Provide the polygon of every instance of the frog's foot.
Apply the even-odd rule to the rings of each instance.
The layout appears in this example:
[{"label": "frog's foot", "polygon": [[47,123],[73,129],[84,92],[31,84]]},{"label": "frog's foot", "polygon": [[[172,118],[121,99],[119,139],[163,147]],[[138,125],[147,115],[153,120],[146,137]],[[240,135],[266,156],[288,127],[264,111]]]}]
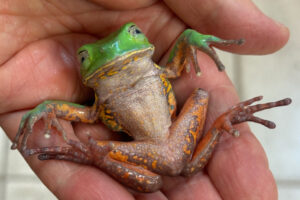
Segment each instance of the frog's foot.
[{"label": "frog's foot", "polygon": [[225,45],[229,45],[233,44],[240,45],[244,43],[244,39],[234,40],[226,40],[210,35],[205,35],[201,34],[194,30],[188,29],[181,34],[172,50],[166,67],[165,72],[168,78],[174,78],[179,77],[183,69],[186,68],[187,72],[191,71],[190,70],[190,63],[194,66],[196,74],[198,76],[201,74],[200,67],[198,66],[196,50],[200,50],[208,55],[213,59],[216,64],[219,71],[223,71],[225,68],[214,50],[211,46],[216,44]]},{"label": "frog's foot", "polygon": [[274,102],[272,102],[261,104],[260,104],[249,106],[253,103],[262,99],[262,96],[257,96],[259,97],[256,97],[240,103],[233,107],[228,111],[219,117],[215,123],[217,129],[226,131],[236,137],[240,136],[239,135],[239,131],[235,129],[234,129],[232,125],[248,121],[250,121],[261,124],[267,127],[272,129],[276,127],[275,123],[272,122],[267,120],[262,119],[253,115],[255,113],[266,109],[270,109],[276,107],[289,105],[292,99],[288,98]]},{"label": "frog's foot", "polygon": [[273,122],[254,116],[253,114],[259,111],[276,107],[289,105],[291,103],[291,99],[287,98],[279,101],[267,103],[262,104],[252,105],[251,104],[262,99],[262,96],[259,96],[246,101],[242,102],[237,105],[233,107],[228,111],[223,114],[215,121],[213,125],[198,144],[190,161],[185,167],[182,172],[182,175],[189,176],[199,171],[204,168],[210,158],[215,146],[220,138],[222,132],[226,131],[236,137],[240,135],[239,131],[233,128],[233,125],[244,122],[249,121],[255,122],[263,125],[269,128],[275,128],[275,124]]},{"label": "frog's foot", "polygon": [[39,154],[38,157],[41,160],[48,160],[52,159],[59,160],[65,160],[82,164],[92,164],[93,162],[93,155],[88,147],[84,144],[78,141],[72,140],[67,140],[67,144],[71,146],[67,147],[63,146],[41,147],[41,148],[26,149],[24,152],[25,156],[29,156]]},{"label": "frog's foot", "polygon": [[[196,42],[194,48],[204,52],[212,58],[216,64],[219,71],[222,71],[226,68],[220,60],[214,49],[210,46],[217,44],[224,45],[231,45],[233,44],[240,45],[244,43],[244,39],[232,40],[227,40],[221,39],[217,37],[209,35],[204,35],[198,36],[198,35],[194,37],[202,37],[201,39]],[[200,68],[198,65],[197,59],[195,63],[193,63],[193,64],[197,73],[198,77],[200,74]],[[196,57],[196,51],[193,51],[194,53],[193,57],[197,58]]]},{"label": "frog's foot", "polygon": [[[16,136],[13,141],[13,143],[10,149],[14,149],[18,148],[18,145],[21,144],[21,151],[23,154],[26,150],[26,146],[29,135],[32,133],[35,123],[41,119],[43,119],[45,125],[45,129],[44,131],[45,137],[49,137],[50,136],[51,128],[52,127],[56,128],[62,135],[65,140],[67,139],[66,134],[55,115],[54,109],[47,107],[46,102],[41,104],[34,109],[28,112],[23,116]],[[23,138],[20,142],[20,139],[23,134]]]}]

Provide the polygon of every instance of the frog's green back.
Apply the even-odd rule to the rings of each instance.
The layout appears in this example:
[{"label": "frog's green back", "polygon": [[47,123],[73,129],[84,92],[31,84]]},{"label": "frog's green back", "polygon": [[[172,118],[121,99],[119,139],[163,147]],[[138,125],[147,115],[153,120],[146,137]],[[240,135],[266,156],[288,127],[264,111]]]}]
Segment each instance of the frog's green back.
[{"label": "frog's green back", "polygon": [[83,45],[78,51],[78,55],[80,52],[87,51],[88,55],[87,60],[83,60],[81,64],[81,68],[80,72],[84,80],[95,72],[95,71],[109,62],[112,61],[118,57],[130,52],[143,49],[152,46],[146,37],[134,23],[128,23],[123,25],[119,30],[100,40],[94,43]]}]

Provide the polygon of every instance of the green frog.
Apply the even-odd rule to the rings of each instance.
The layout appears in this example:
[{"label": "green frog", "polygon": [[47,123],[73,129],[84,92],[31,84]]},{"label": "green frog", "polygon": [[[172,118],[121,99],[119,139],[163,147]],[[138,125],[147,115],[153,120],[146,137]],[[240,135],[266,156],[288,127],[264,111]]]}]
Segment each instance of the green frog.
[{"label": "green frog", "polygon": [[[118,30],[105,38],[91,44],[83,45],[78,51],[78,59],[81,64],[80,72],[84,84],[94,90],[95,100],[92,106],[87,106],[63,101],[47,100],[23,116],[18,132],[12,144],[12,149],[20,148],[21,152],[26,156],[38,154],[39,160],[47,160],[52,159],[65,160],[82,164],[94,165],[107,173],[126,186],[141,192],[153,192],[159,190],[162,186],[162,176],[190,176],[202,170],[208,162],[221,135],[225,131],[237,137],[239,133],[232,125],[248,121],[253,121],[273,129],[275,123],[252,116],[255,112],[279,106],[289,105],[292,101],[288,98],[276,102],[254,105],[249,105],[261,99],[261,96],[240,103],[219,117],[204,135],[203,130],[208,104],[208,93],[201,89],[196,89],[189,97],[178,115],[176,113],[176,102],[174,93],[168,79],[179,77],[185,68],[188,72],[191,64],[198,76],[200,72],[196,57],[196,50],[203,51],[211,57],[220,71],[225,68],[210,45],[217,44],[225,45],[232,44],[241,44],[244,40],[224,40],[214,36],[201,34],[191,29],[185,30],[179,37],[170,54],[169,59],[165,67],[161,67],[154,63],[151,58],[154,52],[154,47],[138,27],[133,23],[127,23]],[[79,140],[68,139],[67,134],[58,121],[58,118],[74,122],[95,123],[100,121],[113,131],[126,133],[133,139],[129,141],[101,141],[89,137],[88,142],[84,143]],[[27,148],[26,144],[36,122],[44,119],[46,129],[45,134],[49,136],[52,126],[56,128],[61,134],[68,146],[53,146],[37,148]]]}]

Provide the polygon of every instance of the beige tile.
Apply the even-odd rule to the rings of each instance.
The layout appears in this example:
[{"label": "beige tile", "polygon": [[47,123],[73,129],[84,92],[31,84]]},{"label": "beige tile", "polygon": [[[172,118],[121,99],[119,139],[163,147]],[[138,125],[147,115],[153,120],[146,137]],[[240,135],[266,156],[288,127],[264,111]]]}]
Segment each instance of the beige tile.
[{"label": "beige tile", "polygon": [[11,177],[7,183],[7,188],[6,199],[9,200],[21,200],[19,199],[26,200],[55,200],[57,199],[37,178],[33,178],[25,179],[27,178],[13,179]]},{"label": "beige tile", "polygon": [[281,186],[283,187],[279,187],[278,196],[279,198],[277,199],[282,200],[296,200],[300,198],[300,187],[296,188],[297,187],[291,187]]},{"label": "beige tile", "polygon": [[259,126],[252,126],[253,130],[262,143],[266,151],[270,161],[270,166],[277,180],[286,179],[300,179],[300,144],[300,136],[299,132],[300,128],[300,94],[299,90],[300,80],[300,38],[299,40],[300,31],[299,20],[300,16],[299,12],[300,6],[300,2],[296,0],[286,1],[278,1],[253,1],[258,3],[261,9],[266,12],[271,16],[289,26],[291,31],[291,38],[287,45],[281,50],[275,54],[264,56],[243,56],[243,71],[242,76],[243,84],[244,98],[248,98],[262,94],[265,96],[265,101],[276,100],[285,97],[291,97],[294,103],[288,107],[280,108],[264,112],[258,115],[260,116],[275,121],[278,125],[275,130],[268,130]]}]

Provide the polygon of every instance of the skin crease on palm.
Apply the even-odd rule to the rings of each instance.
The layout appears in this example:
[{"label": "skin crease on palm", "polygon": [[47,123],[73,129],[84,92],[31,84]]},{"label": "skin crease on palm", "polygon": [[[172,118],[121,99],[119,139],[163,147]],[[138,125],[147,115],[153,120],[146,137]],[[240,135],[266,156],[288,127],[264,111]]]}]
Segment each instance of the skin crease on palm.
[{"label": "skin crease on palm", "polygon": [[[91,91],[83,86],[80,80],[79,69],[79,64],[76,59],[76,51],[81,45],[103,37],[117,29],[123,24],[129,21],[135,22],[143,31],[156,48],[154,60],[161,65],[165,63],[168,52],[176,38],[187,26],[203,33],[212,34],[225,39],[234,39],[243,38],[247,40],[243,46],[229,47],[225,50],[237,53],[248,54],[267,54],[278,50],[287,42],[289,35],[288,29],[265,16],[248,0],[193,0],[177,1],[167,0],[163,1],[147,0],[117,0],[113,1],[101,0],[88,1],[78,0],[69,0],[65,1],[55,0],[30,0],[26,1],[18,0],[0,0],[0,125],[11,139],[15,136],[21,117],[25,112],[47,99],[59,99],[82,103],[93,95]],[[208,200],[225,199],[259,199],[270,200],[277,199],[277,191],[274,179],[268,167],[268,162],[262,147],[250,131],[246,123],[238,126],[242,136],[237,138],[224,134],[206,170],[188,179],[181,177],[165,177],[163,190],[150,194],[139,194],[129,191],[107,175],[96,168],[62,161],[51,161],[41,162],[35,157],[27,157],[26,161],[47,187],[60,199],[204,199]],[[230,107],[240,101],[232,84],[224,72],[218,72],[212,61],[205,55],[199,54],[198,58],[202,71],[202,76],[198,78],[193,73],[184,75],[173,83],[179,106],[183,104],[185,100],[195,88],[200,87],[209,92],[210,96],[209,112],[206,127],[209,127],[215,118]],[[64,123],[64,127],[71,135],[74,131],[78,135],[88,132],[99,139],[110,138],[113,134],[101,125],[89,125]],[[41,136],[39,140],[35,140],[32,145],[44,145]],[[38,123],[36,131],[41,131]]]}]

